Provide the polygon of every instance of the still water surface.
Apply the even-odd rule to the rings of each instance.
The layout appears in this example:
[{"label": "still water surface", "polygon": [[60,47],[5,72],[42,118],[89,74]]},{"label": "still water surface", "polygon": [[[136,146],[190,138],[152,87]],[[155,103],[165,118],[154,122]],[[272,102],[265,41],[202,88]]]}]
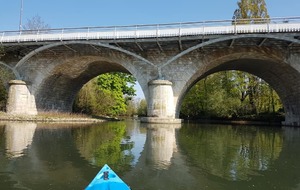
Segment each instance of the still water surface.
[{"label": "still water surface", "polygon": [[136,121],[124,121],[89,125],[18,123],[0,123],[0,189],[66,190],[71,189],[84,189],[104,164],[108,163],[133,190],[219,190],[240,190],[249,189],[266,190],[270,189],[295,190],[300,189],[300,128],[293,128],[217,125],[191,124],[176,125],[142,124]]}]

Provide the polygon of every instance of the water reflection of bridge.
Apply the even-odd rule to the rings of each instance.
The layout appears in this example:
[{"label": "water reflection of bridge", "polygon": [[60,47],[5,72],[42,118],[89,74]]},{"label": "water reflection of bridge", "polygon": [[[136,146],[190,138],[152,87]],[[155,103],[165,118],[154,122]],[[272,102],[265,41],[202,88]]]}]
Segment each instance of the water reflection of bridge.
[{"label": "water reflection of bridge", "polygon": [[9,156],[10,157],[18,157],[23,155],[23,151],[31,145],[33,138],[37,125],[36,123],[29,123],[11,122],[7,122],[6,125],[5,129],[6,143],[6,152]]},{"label": "water reflection of bridge", "polygon": [[[135,185],[130,187],[133,189],[141,189],[144,185],[148,189],[186,189],[188,186],[188,189],[198,189],[201,184],[205,178],[200,180],[195,178],[190,172],[190,168],[185,164],[185,157],[178,150],[178,143],[176,138],[178,130],[181,126],[181,124],[142,124],[138,127],[147,128],[145,144],[137,163],[136,164],[133,169],[124,176],[124,180],[131,184]],[[177,185],[180,184],[180,187]]]},{"label": "water reflection of bridge", "polygon": [[[280,128],[276,129],[272,129],[262,128],[258,130],[254,127],[210,126],[204,126],[200,127],[193,126],[181,128],[175,125],[158,124],[154,125],[148,124],[143,124],[147,129],[147,135],[144,148],[138,161],[133,170],[127,173],[124,178],[129,183],[136,185],[132,189],[137,189],[143,185],[150,189],[190,189],[199,189],[199,187],[208,186],[212,189],[220,189],[217,184],[212,184],[207,177],[209,175],[231,181],[250,180],[254,178],[259,181],[261,177],[261,172],[267,172],[272,169],[273,165],[280,157],[283,146],[283,136],[288,134],[283,134]],[[194,169],[201,168],[202,172]]]},{"label": "water reflection of bridge", "polygon": [[[73,142],[72,130],[79,126],[83,127],[83,124],[75,125],[77,124],[56,124],[52,125],[21,122],[6,122],[0,124],[0,189],[77,189],[79,185],[88,184],[91,178],[97,170],[90,167],[87,163],[77,152]],[[93,171],[93,174],[87,176],[86,170]]]},{"label": "water reflection of bridge", "polygon": [[[210,189],[221,189],[217,184],[212,184],[210,176],[214,178],[223,179],[228,182],[238,180],[260,185],[262,189],[268,189],[270,184],[260,182],[279,178],[278,182],[272,182],[277,187],[296,187],[300,180],[298,173],[300,167],[298,163],[300,153],[296,147],[299,145],[300,130],[292,128],[268,128],[221,126],[202,126],[197,128],[192,125],[181,127],[170,125],[157,124],[157,125],[142,124],[136,123],[127,123],[126,132],[134,143],[133,151],[136,157],[130,171],[124,171],[120,176],[134,189],[140,189],[145,186],[149,189],[197,189],[201,186]],[[88,150],[90,144],[97,144],[99,139],[91,139],[86,132],[91,132],[95,129],[102,131],[103,135],[107,134],[104,127],[95,127],[92,131],[88,128],[82,128],[75,130],[71,127],[67,128],[60,128],[42,129],[33,124],[15,123],[7,123],[5,127],[0,128],[0,134],[5,136],[5,147],[7,155],[10,156],[11,161],[3,161],[4,157],[0,158],[0,164],[6,164],[0,170],[12,173],[10,177],[17,182],[23,183],[28,179],[23,176],[24,172],[33,171],[41,174],[40,179],[49,180],[56,180],[58,184],[65,187],[71,185],[66,183],[76,179],[85,183],[95,174],[85,175],[88,165],[86,161],[91,157],[90,153],[79,150]],[[232,183],[232,189],[238,188],[236,183]],[[22,157],[22,168],[20,162],[24,150],[27,154]],[[41,151],[46,145],[49,151]],[[74,131],[81,131],[80,135],[76,135]],[[76,153],[71,153],[70,149],[74,149]],[[97,168],[93,168],[93,172],[97,173]],[[29,132],[21,133],[26,128]],[[66,142],[70,142],[67,146],[63,146]],[[252,163],[254,169],[249,168]],[[246,186],[240,185],[241,189]],[[64,180],[59,180],[60,176]]]}]

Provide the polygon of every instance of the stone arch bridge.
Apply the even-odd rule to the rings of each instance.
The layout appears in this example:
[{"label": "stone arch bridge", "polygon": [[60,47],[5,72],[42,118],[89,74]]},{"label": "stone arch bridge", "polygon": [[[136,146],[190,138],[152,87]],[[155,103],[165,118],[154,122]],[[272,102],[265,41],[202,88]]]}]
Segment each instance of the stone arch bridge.
[{"label": "stone arch bridge", "polygon": [[286,115],[284,125],[300,126],[300,17],[292,18],[277,18],[251,24],[237,24],[231,20],[166,24],[162,25],[146,25],[107,27],[95,27],[21,31],[0,32],[0,42],[5,51],[5,55],[0,58],[0,65],[11,72],[14,80],[10,80],[9,96],[7,112],[13,114],[29,114],[34,115],[41,111],[59,111],[66,112],[71,111],[75,96],[84,84],[97,75],[115,71],[130,73],[135,77],[141,86],[148,104],[148,117],[143,121],[152,122],[178,122],[181,103],[186,93],[196,82],[213,73],[226,70],[238,70],[248,72],[265,80],[277,91],[284,105]]}]

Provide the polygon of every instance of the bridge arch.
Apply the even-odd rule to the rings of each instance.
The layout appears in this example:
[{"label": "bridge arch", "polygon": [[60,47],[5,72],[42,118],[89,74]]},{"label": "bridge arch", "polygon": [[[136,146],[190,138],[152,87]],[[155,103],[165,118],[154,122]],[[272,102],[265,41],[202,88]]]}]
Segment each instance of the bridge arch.
[{"label": "bridge arch", "polygon": [[148,60],[136,54],[124,49],[111,45],[98,42],[86,41],[60,41],[62,42],[53,43],[46,45],[36,49],[29,53],[25,56],[15,65],[14,69],[17,69],[27,62],[30,58],[39,53],[53,47],[60,46],[65,46],[73,44],[85,44],[89,45],[102,47],[121,52],[134,57],[146,63],[147,64],[154,66],[154,64]]},{"label": "bridge arch", "polygon": [[122,72],[132,74],[137,80],[141,86],[146,96],[147,92],[147,83],[144,79],[143,74],[136,66],[137,64],[141,67],[149,67],[152,63],[139,56],[116,47],[112,47],[109,45],[101,44],[93,42],[81,42],[71,43],[59,42],[61,43],[52,44],[41,47],[27,54],[15,67],[16,70],[22,70],[22,80],[26,81],[30,92],[35,98],[36,106],[38,111],[55,111],[70,112],[76,95],[85,83],[98,75],[110,72]]},{"label": "bridge arch", "polygon": [[198,44],[187,49],[182,51],[168,60],[163,64],[160,67],[159,65],[159,69],[161,69],[174,62],[184,56],[192,52],[193,51],[203,47],[222,42],[230,40],[233,40],[247,38],[272,39],[286,41],[292,43],[300,44],[300,40],[293,38],[294,37],[278,36],[270,34],[243,34],[241,35],[228,36],[214,39],[204,42]]},{"label": "bridge arch", "polygon": [[179,94],[176,106],[176,115],[179,116],[180,108],[184,97],[191,87],[198,81],[211,74],[222,71],[231,70],[237,70],[247,72],[263,79],[277,92],[283,104],[285,111],[285,122],[289,125],[299,125],[300,108],[300,84],[299,86],[300,75],[299,71],[293,67],[296,63],[290,59],[286,59],[286,55],[282,52],[279,51],[255,47],[256,48],[233,48],[227,51],[211,53],[206,60],[206,62],[202,62],[195,73],[187,81]]}]

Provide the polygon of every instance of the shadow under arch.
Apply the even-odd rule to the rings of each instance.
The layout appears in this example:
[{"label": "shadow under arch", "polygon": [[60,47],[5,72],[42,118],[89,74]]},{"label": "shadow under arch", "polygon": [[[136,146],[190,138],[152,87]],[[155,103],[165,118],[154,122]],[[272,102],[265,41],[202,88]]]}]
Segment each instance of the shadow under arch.
[{"label": "shadow under arch", "polygon": [[[75,72],[71,70],[68,70],[63,73],[59,72],[61,68],[60,66],[53,70],[52,74],[48,77],[43,80],[35,94],[36,102],[37,107],[38,111],[48,111],[53,110],[57,111],[68,112],[72,111],[72,106],[75,99],[76,95],[85,84],[92,79],[99,75],[111,72],[120,72],[130,74],[132,73],[122,66],[116,63],[107,61],[94,60],[94,61],[89,62],[80,69]],[[68,65],[73,63],[65,63],[64,67],[68,67]]]},{"label": "shadow under arch", "polygon": [[[187,92],[199,81],[207,76],[217,72],[231,70],[236,70],[246,72],[259,77],[265,81],[276,91],[280,98],[283,104],[285,111],[285,121],[288,122],[293,121],[296,115],[300,115],[299,109],[295,109],[300,106],[298,102],[300,102],[300,89],[295,87],[300,79],[299,73],[292,67],[288,67],[286,63],[273,60],[265,57],[261,57],[257,56],[250,56],[246,58],[234,59],[226,59],[225,63],[222,59],[215,60],[205,65],[205,69],[199,70],[191,77],[186,86],[183,90],[179,97],[176,107],[176,113],[179,113],[183,100]],[[245,52],[239,52],[242,54]]]},{"label": "shadow under arch", "polygon": [[[34,50],[21,59],[13,69],[22,71],[23,76],[20,77],[29,84],[29,90],[35,97],[36,106],[38,111],[51,111],[49,110],[68,112],[72,110],[72,104],[75,98],[75,94],[81,89],[81,87],[91,79],[101,74],[109,72],[118,72],[129,73],[133,75],[141,85],[143,93],[146,94],[147,89],[145,84],[141,83],[140,80],[143,80],[141,74],[133,64],[133,62],[138,61],[137,65],[142,65],[148,67],[153,67],[154,64],[142,57],[136,54],[118,47],[106,44],[90,41],[69,41],[67,42],[59,42],[43,46]],[[43,53],[48,53],[52,51],[51,48],[62,48],[69,49],[69,53],[65,53],[63,52],[48,59],[48,57],[43,57]],[[74,51],[72,52],[70,47],[74,46],[78,52]]]}]

